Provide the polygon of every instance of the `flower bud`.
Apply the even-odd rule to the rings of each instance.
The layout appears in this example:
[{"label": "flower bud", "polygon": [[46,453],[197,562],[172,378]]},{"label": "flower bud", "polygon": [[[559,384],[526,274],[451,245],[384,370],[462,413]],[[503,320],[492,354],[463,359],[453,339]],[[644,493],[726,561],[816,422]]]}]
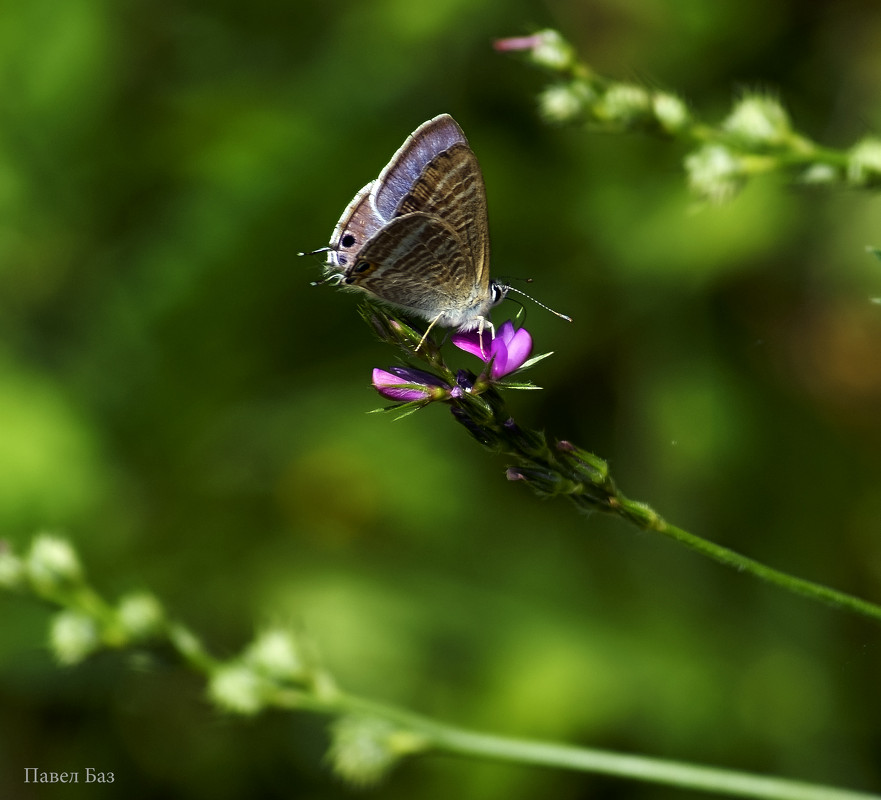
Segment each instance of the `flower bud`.
[{"label": "flower bud", "polygon": [[336,720],[331,729],[332,741],[328,755],[334,770],[341,778],[354,785],[364,787],[373,785],[380,781],[403,756],[423,751],[429,746],[424,736],[399,727],[384,719],[351,715]]},{"label": "flower bud", "polygon": [[742,162],[726,147],[719,145],[707,145],[685,157],[685,164],[690,186],[695,193],[712,202],[720,204],[733,198],[742,187],[745,180],[745,172]]},{"label": "flower bud", "polygon": [[289,631],[281,629],[263,631],[248,648],[244,655],[245,661],[261,674],[278,681],[301,681],[306,675],[306,669],[294,637]]},{"label": "flower bud", "polygon": [[651,110],[651,95],[643,87],[633,84],[618,83],[611,86],[593,107],[593,113],[599,121],[614,123],[621,125],[628,125],[646,116]]},{"label": "flower bud", "polygon": [[767,96],[751,95],[742,99],[723,123],[722,128],[745,145],[752,147],[761,146],[772,147],[782,145],[790,136],[792,131],[789,117],[782,105],[777,100]]},{"label": "flower bud", "polygon": [[502,424],[502,429],[510,444],[520,452],[535,454],[542,454],[546,449],[546,443],[543,434],[535,431],[525,430],[518,425],[513,418],[509,418]]},{"label": "flower bud", "polygon": [[388,738],[394,729],[390,723],[379,720],[348,716],[340,719],[332,726],[332,744],[328,755],[335,772],[346,781],[357,786],[369,786],[375,784],[384,777],[397,760],[396,756],[388,745]]},{"label": "flower bud", "polygon": [[451,387],[444,381],[431,373],[414,368],[393,366],[386,370],[375,368],[372,375],[372,383],[374,387],[383,397],[398,402],[409,402],[423,400],[439,400],[449,397]]},{"label": "flower bud", "polygon": [[830,164],[822,163],[814,163],[807,168],[801,175],[801,182],[806,184],[813,185],[830,184],[839,181],[839,172],[838,168]]},{"label": "flower bud", "polygon": [[881,178],[881,140],[873,137],[868,137],[856,144],[851,150],[849,154],[847,173],[850,182],[857,185],[863,185],[876,182]]},{"label": "flower bud", "polygon": [[678,97],[669,93],[662,92],[654,95],[652,99],[652,105],[654,114],[664,131],[673,134],[678,133],[690,123],[690,115],[687,105]]},{"label": "flower bud", "polygon": [[263,686],[262,682],[255,672],[248,666],[239,663],[223,664],[213,672],[209,682],[208,689],[209,695],[216,704],[225,710],[235,713],[249,715],[257,713],[264,706]]},{"label": "flower bud", "polygon": [[501,442],[499,436],[492,430],[488,427],[481,425],[469,416],[469,415],[463,408],[452,406],[451,412],[455,419],[466,428],[467,431],[480,443],[487,447],[497,447]]},{"label": "flower bud", "polygon": [[592,89],[580,79],[563,83],[554,84],[547,87],[540,93],[538,101],[540,115],[547,121],[556,124],[563,124],[575,121],[582,117],[586,109],[596,100],[596,96]]},{"label": "flower bud", "polygon": [[27,558],[28,575],[37,592],[51,593],[81,582],[82,578],[82,569],[76,552],[67,540],[48,534],[42,534],[34,540]]},{"label": "flower bud", "polygon": [[576,66],[576,57],[575,52],[571,45],[555,30],[548,29],[529,36],[513,37],[496,40],[493,48],[500,52],[524,52],[535,65],[558,72],[566,71]]},{"label": "flower bud", "polygon": [[578,447],[566,440],[559,440],[555,447],[570,464],[574,464],[574,468],[589,482],[598,485],[604,484],[608,478],[609,469],[607,462],[590,452]]},{"label": "flower bud", "polygon": [[144,639],[159,633],[164,621],[164,611],[158,600],[150,593],[135,593],[127,596],[120,601],[117,611],[119,621],[127,636],[133,639]]},{"label": "flower bud", "polygon": [[60,663],[66,665],[72,665],[78,663],[99,647],[100,639],[96,621],[81,612],[66,610],[60,612],[55,616],[50,629],[50,645]]},{"label": "flower bud", "polygon": [[559,493],[563,482],[560,476],[548,470],[531,467],[509,467],[506,471],[506,478],[510,481],[522,480],[529,484],[536,492],[542,495],[554,495]]},{"label": "flower bud", "polygon": [[471,392],[474,388],[476,377],[472,372],[464,369],[459,369],[456,374],[456,380],[457,388],[461,389],[464,392]]}]

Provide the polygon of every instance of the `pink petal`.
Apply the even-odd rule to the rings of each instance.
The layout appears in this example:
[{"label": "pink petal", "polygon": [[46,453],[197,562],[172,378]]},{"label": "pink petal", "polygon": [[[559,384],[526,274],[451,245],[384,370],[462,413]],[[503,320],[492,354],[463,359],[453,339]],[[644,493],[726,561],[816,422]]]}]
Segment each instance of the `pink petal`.
[{"label": "pink petal", "polygon": [[512,37],[495,40],[493,44],[494,49],[500,52],[515,51],[524,51],[533,49],[541,43],[541,35],[531,35],[533,36]]},{"label": "pink petal", "polygon": [[[484,361],[488,361],[491,353],[491,342],[488,338],[489,332],[485,330],[480,334],[476,331],[472,331],[464,333],[456,333],[452,335],[451,339],[454,345],[461,349],[474,355]],[[481,346],[481,337],[484,343]]]},{"label": "pink petal", "polygon": [[511,370],[519,368],[530,357],[533,347],[533,341],[530,333],[524,328],[520,328],[514,335],[512,339],[508,344],[508,362]]},{"label": "pink petal", "polygon": [[500,326],[496,335],[496,339],[502,339],[507,347],[516,334],[513,323],[510,319]]},{"label": "pink petal", "polygon": [[518,369],[528,358],[531,353],[533,344],[531,335],[524,327],[514,331],[512,324],[506,322],[499,331],[500,335],[493,341],[492,354],[494,358],[490,376],[495,380]]},{"label": "pink petal", "polygon": [[375,367],[372,374],[372,382],[374,387],[380,394],[388,399],[405,402],[422,399],[429,396],[428,389],[404,388],[397,388],[416,382],[411,378],[404,378],[387,371]]}]

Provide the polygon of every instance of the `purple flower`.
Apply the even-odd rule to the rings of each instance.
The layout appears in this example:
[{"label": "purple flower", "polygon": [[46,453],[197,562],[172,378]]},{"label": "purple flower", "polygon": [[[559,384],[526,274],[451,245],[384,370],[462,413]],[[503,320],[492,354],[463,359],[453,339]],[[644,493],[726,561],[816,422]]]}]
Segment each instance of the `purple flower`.
[{"label": "purple flower", "polygon": [[489,340],[489,331],[452,334],[452,341],[458,347],[480,358],[487,363],[491,363],[490,376],[492,380],[497,380],[521,367],[530,356],[533,344],[531,334],[524,328],[515,330],[512,321],[507,321],[499,328],[495,337]]},{"label": "purple flower", "polygon": [[399,402],[407,402],[428,399],[438,399],[449,396],[450,388],[446,383],[433,374],[414,368],[393,366],[386,370],[375,368],[372,374],[372,383],[374,387],[384,398]]},{"label": "purple flower", "polygon": [[493,42],[493,47],[497,52],[520,51],[528,51],[533,50],[542,45],[543,41],[543,37],[541,33],[533,35],[498,39]]},{"label": "purple flower", "polygon": [[574,52],[571,46],[554,30],[544,30],[529,36],[510,37],[494,41],[493,45],[495,50],[499,52],[522,52],[536,65],[558,72],[571,72],[577,65]]}]

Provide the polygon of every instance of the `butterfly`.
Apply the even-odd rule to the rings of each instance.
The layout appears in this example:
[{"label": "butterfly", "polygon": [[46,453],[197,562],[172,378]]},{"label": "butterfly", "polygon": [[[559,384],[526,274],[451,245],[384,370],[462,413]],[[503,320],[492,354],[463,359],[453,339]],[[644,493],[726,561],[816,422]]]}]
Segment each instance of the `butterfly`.
[{"label": "butterfly", "polygon": [[489,246],[486,189],[478,161],[459,125],[445,113],[423,123],[409,136],[377,178],[366,185],[349,204],[332,232],[323,282],[332,282],[348,289],[361,290],[381,302],[428,320],[430,330],[434,325],[466,331],[493,327],[488,317],[489,310],[502,301],[511,288],[489,277]]}]

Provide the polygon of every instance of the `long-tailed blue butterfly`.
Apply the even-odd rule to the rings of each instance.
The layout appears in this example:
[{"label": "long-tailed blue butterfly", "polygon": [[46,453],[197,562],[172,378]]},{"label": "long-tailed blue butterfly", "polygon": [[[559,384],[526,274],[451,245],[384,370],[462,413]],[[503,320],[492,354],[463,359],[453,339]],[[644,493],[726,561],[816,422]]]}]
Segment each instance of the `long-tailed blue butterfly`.
[{"label": "long-tailed blue butterfly", "polygon": [[377,178],[366,185],[349,204],[332,232],[323,282],[334,282],[346,288],[361,290],[383,302],[426,319],[430,324],[464,331],[494,327],[487,316],[491,308],[501,302],[512,288],[489,277],[489,240],[485,184],[479,164],[459,125],[445,113],[422,124],[409,136]]}]

